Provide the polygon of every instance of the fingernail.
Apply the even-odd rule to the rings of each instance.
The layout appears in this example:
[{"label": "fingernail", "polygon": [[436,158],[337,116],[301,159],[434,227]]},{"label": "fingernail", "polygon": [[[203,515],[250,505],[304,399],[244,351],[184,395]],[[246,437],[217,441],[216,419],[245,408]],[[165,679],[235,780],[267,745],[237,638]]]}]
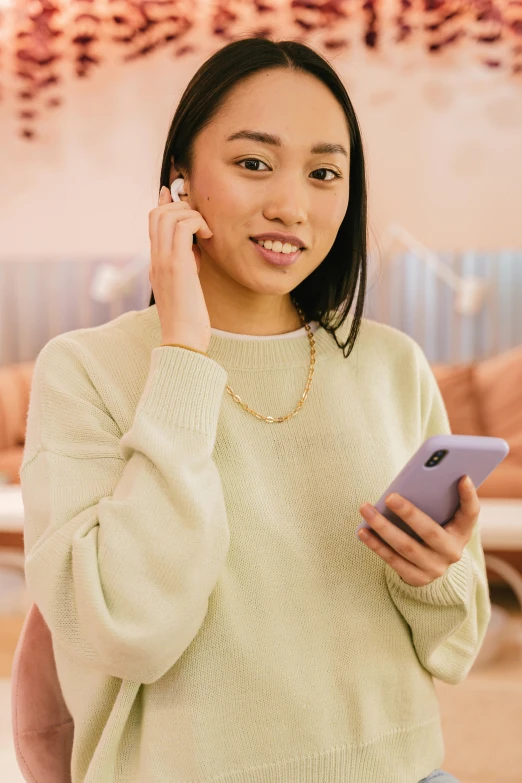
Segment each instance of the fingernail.
[{"label": "fingernail", "polygon": [[387,504],[396,509],[401,508],[403,504],[403,500],[397,495],[395,494],[391,494],[387,499]]},{"label": "fingernail", "polygon": [[469,489],[473,488],[472,487],[472,482],[469,476],[467,476],[464,482],[465,487]]}]

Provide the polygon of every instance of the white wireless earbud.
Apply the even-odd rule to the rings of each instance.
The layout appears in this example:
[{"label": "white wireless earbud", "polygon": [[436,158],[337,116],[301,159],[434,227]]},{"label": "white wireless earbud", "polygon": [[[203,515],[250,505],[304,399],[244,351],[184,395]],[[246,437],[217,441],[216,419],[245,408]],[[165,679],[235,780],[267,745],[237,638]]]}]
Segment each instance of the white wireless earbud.
[{"label": "white wireless earbud", "polygon": [[178,178],[173,181],[170,188],[173,201],[180,201],[179,194],[184,195],[188,195],[184,191],[184,178]]}]

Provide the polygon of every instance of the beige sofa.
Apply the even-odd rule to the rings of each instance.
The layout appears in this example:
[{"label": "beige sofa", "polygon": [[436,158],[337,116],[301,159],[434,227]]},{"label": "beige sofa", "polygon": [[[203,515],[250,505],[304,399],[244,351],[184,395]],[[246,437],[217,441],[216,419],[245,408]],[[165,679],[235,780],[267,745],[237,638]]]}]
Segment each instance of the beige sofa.
[{"label": "beige sofa", "polygon": [[510,446],[510,453],[480,486],[478,490],[479,498],[522,498],[522,345],[476,363],[455,365],[433,364],[432,368],[443,396],[453,434],[484,435],[504,438]]}]

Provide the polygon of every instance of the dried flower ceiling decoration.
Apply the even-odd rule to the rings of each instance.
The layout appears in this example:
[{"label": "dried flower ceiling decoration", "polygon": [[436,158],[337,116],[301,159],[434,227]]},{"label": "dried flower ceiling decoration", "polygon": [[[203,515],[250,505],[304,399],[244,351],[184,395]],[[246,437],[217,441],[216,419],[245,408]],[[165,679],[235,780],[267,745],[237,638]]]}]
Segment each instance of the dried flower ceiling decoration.
[{"label": "dried flower ceiling decoration", "polygon": [[428,54],[435,55],[465,40],[476,49],[478,61],[487,67],[501,70],[513,77],[522,78],[522,0],[391,0],[386,4],[381,0],[278,0],[278,4],[269,4],[270,0],[200,0],[198,7],[189,0],[0,0],[0,101],[5,100],[5,88],[12,85],[21,125],[20,136],[27,141],[36,138],[35,124],[42,112],[61,106],[60,88],[63,78],[58,66],[72,64],[78,78],[85,78],[93,67],[103,65],[110,51],[122,52],[122,61],[130,61],[148,56],[162,47],[170,46],[176,59],[198,51],[204,34],[219,40],[220,46],[247,34],[260,37],[287,38],[307,43],[312,35],[314,44],[336,54],[348,50],[355,38],[368,49],[376,51],[382,48],[384,38],[395,45],[421,41]]}]

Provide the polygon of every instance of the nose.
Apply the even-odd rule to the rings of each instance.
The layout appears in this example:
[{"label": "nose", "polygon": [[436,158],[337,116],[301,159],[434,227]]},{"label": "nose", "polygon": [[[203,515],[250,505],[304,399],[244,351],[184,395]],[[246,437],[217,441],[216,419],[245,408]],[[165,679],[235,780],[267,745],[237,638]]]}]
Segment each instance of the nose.
[{"label": "nose", "polygon": [[295,227],[294,233],[299,234],[298,227],[307,222],[308,198],[304,191],[302,183],[294,176],[289,175],[284,177],[280,176],[276,182],[272,181],[267,189],[266,206],[264,210],[264,215],[267,219],[272,221],[280,219],[286,229],[290,231]]}]

